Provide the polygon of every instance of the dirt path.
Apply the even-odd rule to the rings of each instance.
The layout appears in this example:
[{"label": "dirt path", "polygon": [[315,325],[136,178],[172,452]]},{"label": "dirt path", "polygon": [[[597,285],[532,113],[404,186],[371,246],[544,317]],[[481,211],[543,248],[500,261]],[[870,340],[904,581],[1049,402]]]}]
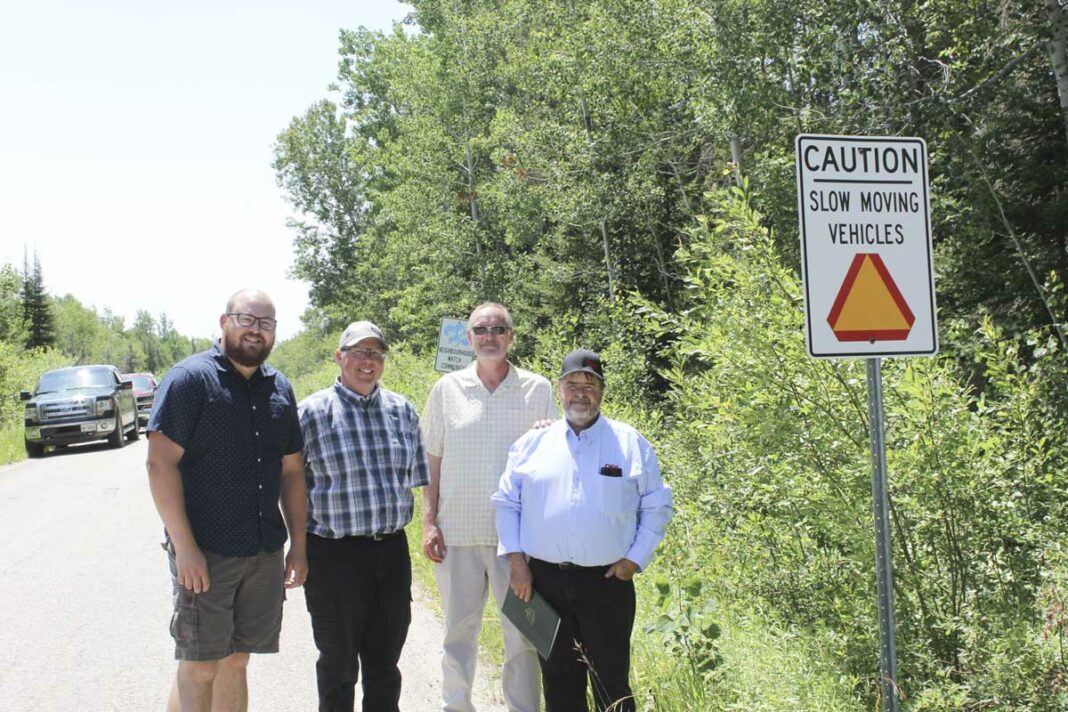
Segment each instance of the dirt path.
[{"label": "dirt path", "polygon": [[[167,626],[172,608],[166,559],[159,545],[161,526],[150,497],[144,470],[144,440],[117,451],[91,445],[51,457],[0,467],[0,542],[0,570],[4,575],[0,609],[0,711],[5,712],[40,712],[44,710],[78,710],[82,712],[152,712],[164,710],[176,666]],[[306,712],[317,708],[315,662],[317,657],[302,589],[293,590],[285,607],[280,654],[254,656],[249,668],[250,712]],[[440,709],[440,652],[443,627],[429,604],[437,594],[416,590],[412,623],[401,661],[403,680],[401,708],[404,712],[433,712]],[[503,712],[494,673],[480,668],[476,701],[478,712]]]},{"label": "dirt path", "polygon": [[[268,712],[313,709],[316,698],[314,666],[317,657],[302,591],[294,591],[287,602],[279,655],[254,657],[249,672],[250,712]],[[427,593],[413,587],[413,620],[401,658],[403,681],[400,709],[405,712],[432,712],[440,709],[441,655],[442,623],[427,604]],[[476,678],[475,706],[479,712],[507,712],[499,691],[499,675],[485,665],[480,665]],[[357,701],[361,697],[357,688]]]}]

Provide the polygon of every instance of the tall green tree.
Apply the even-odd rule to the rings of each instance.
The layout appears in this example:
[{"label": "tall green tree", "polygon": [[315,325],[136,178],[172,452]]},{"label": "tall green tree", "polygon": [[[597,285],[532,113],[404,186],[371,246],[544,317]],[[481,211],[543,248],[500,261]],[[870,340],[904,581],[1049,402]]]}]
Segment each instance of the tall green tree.
[{"label": "tall green tree", "polygon": [[42,348],[52,346],[55,342],[54,318],[44,282],[40,259],[35,251],[31,270],[26,259],[24,261],[22,292],[23,321],[26,331],[25,344],[27,348]]}]

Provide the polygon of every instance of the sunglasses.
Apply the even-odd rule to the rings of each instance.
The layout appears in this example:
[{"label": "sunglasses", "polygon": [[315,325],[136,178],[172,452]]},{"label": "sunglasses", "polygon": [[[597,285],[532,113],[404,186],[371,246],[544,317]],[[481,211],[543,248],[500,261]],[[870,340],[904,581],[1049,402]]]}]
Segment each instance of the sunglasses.
[{"label": "sunglasses", "polygon": [[488,333],[496,336],[500,336],[511,331],[511,327],[503,325],[496,325],[492,326],[479,326],[471,327],[471,332],[477,336],[483,336]]}]

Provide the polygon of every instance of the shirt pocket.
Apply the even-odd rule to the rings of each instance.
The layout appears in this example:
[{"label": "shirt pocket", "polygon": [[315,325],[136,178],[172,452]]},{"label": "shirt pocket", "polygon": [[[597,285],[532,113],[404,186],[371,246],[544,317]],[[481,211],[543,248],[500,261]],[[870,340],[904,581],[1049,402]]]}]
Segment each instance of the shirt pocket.
[{"label": "shirt pocket", "polygon": [[597,475],[598,483],[599,505],[603,513],[617,514],[626,511],[632,489],[634,489],[634,485],[630,479],[625,476],[621,477],[613,477],[601,475]]},{"label": "shirt pocket", "polygon": [[390,417],[389,422],[389,446],[391,462],[395,470],[406,472],[414,449],[413,434],[404,430],[401,426],[398,418]]}]

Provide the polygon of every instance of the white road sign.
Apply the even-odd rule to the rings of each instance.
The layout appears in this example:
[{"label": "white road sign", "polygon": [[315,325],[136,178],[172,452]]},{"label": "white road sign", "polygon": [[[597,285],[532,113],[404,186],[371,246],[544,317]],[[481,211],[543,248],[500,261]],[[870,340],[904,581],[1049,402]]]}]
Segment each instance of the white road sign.
[{"label": "white road sign", "polygon": [[435,370],[442,372],[449,372],[459,370],[467,366],[475,357],[473,349],[468,339],[466,321],[461,319],[451,319],[447,318],[441,320],[438,347],[435,365]]},{"label": "white road sign", "polygon": [[802,268],[806,317],[806,342],[810,356],[830,358],[936,354],[937,340],[926,148],[923,138],[798,135],[796,141],[796,156]]}]

